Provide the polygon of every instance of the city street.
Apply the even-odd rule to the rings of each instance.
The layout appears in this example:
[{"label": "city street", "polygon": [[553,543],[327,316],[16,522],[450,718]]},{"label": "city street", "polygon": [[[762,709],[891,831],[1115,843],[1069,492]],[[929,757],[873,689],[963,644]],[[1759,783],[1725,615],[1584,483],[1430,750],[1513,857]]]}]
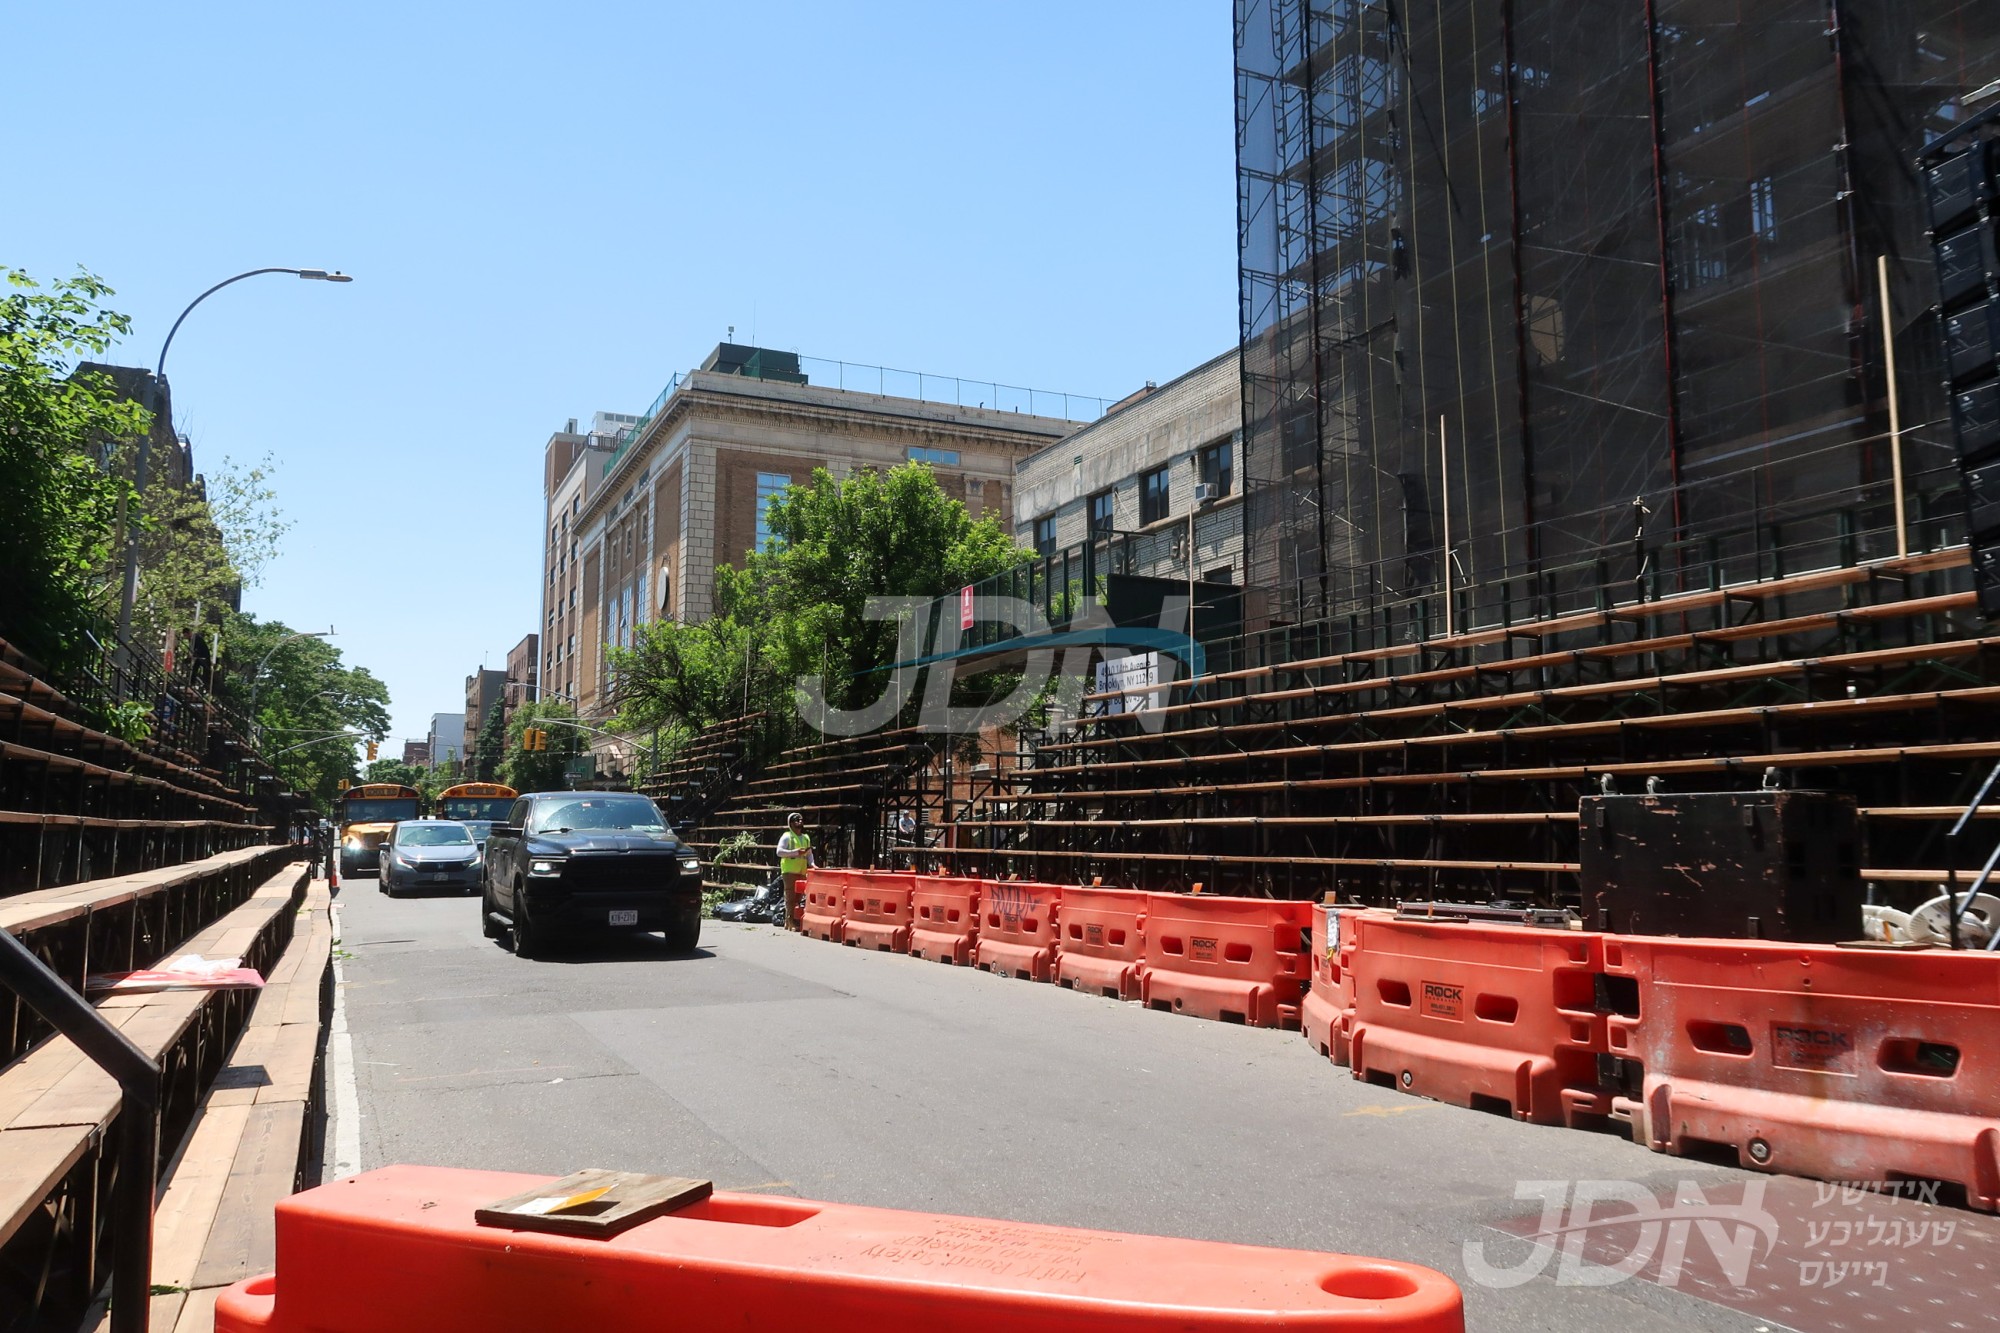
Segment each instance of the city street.
[{"label": "city street", "polygon": [[[480,935],[474,898],[384,898],[363,878],[340,893],[342,996],[359,1107],[359,1167],[408,1162],[563,1174],[588,1165],[712,1178],[717,1186],[873,1205],[1384,1256],[1435,1266],[1462,1284],[1473,1329],[1651,1330],[1867,1327],[1933,1282],[1925,1328],[1986,1326],[1944,1321],[1935,1300],[1981,1290],[1935,1270],[1948,1257],[1927,1252],[1925,1271],[1883,1290],[1827,1292],[1831,1309],[1807,1310],[1793,1263],[1766,1255],[1749,1284],[1764,1293],[1735,1310],[1688,1295],[1707,1250],[1699,1234],[1686,1245],[1689,1269],[1676,1291],[1644,1278],[1559,1286],[1557,1262],[1515,1288],[1483,1285],[1468,1272],[1466,1245],[1505,1281],[1534,1251],[1496,1225],[1541,1216],[1541,1201],[1516,1197],[1520,1181],[1634,1181],[1663,1192],[1693,1181],[1711,1202],[1735,1201],[1755,1178],[1733,1169],[1654,1155],[1616,1136],[1529,1126],[1356,1083],[1291,1034],[1201,1022],[1040,985],[709,920],[700,954],[675,958],[652,936],[526,963]],[[1813,1183],[1771,1180],[1770,1211],[1813,1213]],[[1992,1252],[1990,1221],[1960,1210],[1926,1209],[1956,1220],[1958,1244]],[[1801,1245],[1806,1224],[1788,1215],[1779,1225],[1780,1249]],[[1875,1199],[1872,1206],[1916,1214],[1919,1205]],[[356,1141],[337,1119],[327,1141]]]}]

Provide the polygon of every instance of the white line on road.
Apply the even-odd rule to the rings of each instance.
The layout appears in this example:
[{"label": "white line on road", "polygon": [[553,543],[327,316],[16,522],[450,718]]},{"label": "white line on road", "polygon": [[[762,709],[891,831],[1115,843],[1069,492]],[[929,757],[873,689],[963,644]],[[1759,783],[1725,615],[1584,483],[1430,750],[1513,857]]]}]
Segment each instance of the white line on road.
[{"label": "white line on road", "polygon": [[327,1180],[338,1179],[360,1172],[360,1112],[352,1045],[344,1004],[344,969],[338,942],[342,939],[341,908],[337,901],[330,909],[336,946],[333,959],[335,983],[329,1045],[330,1061],[329,1079],[333,1116],[333,1153],[323,1172]]}]

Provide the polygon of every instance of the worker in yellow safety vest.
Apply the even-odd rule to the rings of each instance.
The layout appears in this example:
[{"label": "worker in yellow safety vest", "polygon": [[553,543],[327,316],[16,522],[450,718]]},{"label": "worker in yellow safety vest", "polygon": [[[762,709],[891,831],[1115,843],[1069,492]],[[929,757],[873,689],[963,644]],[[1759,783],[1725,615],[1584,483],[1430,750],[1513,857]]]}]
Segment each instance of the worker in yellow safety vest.
[{"label": "worker in yellow safety vest", "polygon": [[786,831],[780,836],[776,847],[783,886],[785,906],[785,924],[788,929],[798,929],[800,925],[798,910],[798,883],[808,869],[816,865],[813,855],[811,837],[805,832],[802,814],[795,812],[788,816]]}]

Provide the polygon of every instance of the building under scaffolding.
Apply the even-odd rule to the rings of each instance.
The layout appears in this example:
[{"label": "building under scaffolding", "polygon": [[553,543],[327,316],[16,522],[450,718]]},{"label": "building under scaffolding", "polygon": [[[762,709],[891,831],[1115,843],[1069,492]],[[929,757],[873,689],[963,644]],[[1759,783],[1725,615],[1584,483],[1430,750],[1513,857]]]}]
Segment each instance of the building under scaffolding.
[{"label": "building under scaffolding", "polygon": [[[1253,624],[1408,620],[1413,633],[1506,619],[1606,575],[1669,592],[1692,552],[1770,573],[1820,563],[1814,545],[1842,541],[1850,558],[1897,552],[1892,444],[1907,478],[1906,522],[1957,522],[1954,455],[1937,349],[1936,288],[1914,155],[1977,106],[1979,91],[2000,76],[2000,16],[1991,0],[1420,0],[1237,0],[1235,15],[1247,569]],[[1879,274],[1885,270],[1903,431],[1892,442]]]}]

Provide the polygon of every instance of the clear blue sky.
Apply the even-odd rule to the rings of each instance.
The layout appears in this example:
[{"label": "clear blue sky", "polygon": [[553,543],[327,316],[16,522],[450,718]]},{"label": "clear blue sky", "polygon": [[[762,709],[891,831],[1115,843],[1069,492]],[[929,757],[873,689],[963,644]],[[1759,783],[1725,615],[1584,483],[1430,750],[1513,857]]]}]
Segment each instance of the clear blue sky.
[{"label": "clear blue sky", "polygon": [[1114,397],[1192,367],[1235,341],[1231,9],[1226,0],[915,3],[393,5],[358,3],[13,5],[3,19],[7,202],[0,212],[0,261],[47,279],[85,265],[111,283],[135,330],[114,359],[149,366],[178,309],[216,280],[257,265],[342,268],[357,278],[346,287],[264,276],[211,297],[179,332],[168,366],[178,420],[203,464],[275,454],[282,506],[296,527],[245,609],[307,629],[334,625],[344,654],[389,681],[396,737],[423,736],[431,712],[462,709],[463,677],[537,627],[541,451],[550,432],[597,409],[642,412],[671,373],[697,363],[733,323],[739,338],[817,356]]}]

